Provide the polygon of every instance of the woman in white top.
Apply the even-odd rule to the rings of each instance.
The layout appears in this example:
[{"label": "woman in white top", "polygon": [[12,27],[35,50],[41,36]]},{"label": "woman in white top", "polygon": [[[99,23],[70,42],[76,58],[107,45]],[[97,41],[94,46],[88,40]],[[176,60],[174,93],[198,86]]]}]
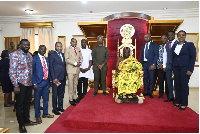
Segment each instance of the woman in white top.
[{"label": "woman in white top", "polygon": [[175,93],[175,97],[176,101],[173,107],[179,107],[180,105],[182,106],[178,109],[181,110],[185,110],[188,104],[189,87],[188,85],[190,77],[194,69],[194,66],[196,58],[196,49],[194,45],[194,43],[185,41],[186,36],[186,32],[182,30],[180,31],[179,31],[177,36],[179,41],[178,43],[173,45],[172,50],[172,58],[174,77]]}]

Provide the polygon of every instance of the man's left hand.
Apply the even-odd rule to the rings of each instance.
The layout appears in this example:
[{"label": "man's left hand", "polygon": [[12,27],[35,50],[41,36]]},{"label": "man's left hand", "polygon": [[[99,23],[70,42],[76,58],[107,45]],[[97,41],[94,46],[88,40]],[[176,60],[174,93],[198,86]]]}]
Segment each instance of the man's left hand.
[{"label": "man's left hand", "polygon": [[189,76],[193,73],[189,71],[188,70],[186,74]]},{"label": "man's left hand", "polygon": [[155,69],[155,65],[151,65],[150,68],[150,70],[154,70]]}]

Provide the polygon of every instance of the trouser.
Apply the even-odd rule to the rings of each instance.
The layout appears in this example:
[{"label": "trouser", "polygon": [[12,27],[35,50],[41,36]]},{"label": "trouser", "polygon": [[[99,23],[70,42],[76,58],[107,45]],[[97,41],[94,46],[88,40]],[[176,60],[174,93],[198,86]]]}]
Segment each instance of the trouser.
[{"label": "trouser", "polygon": [[163,71],[163,69],[158,69],[158,76],[159,90],[159,95],[162,96],[164,95],[164,81],[165,83],[165,93],[169,99],[169,92],[167,83],[166,72]]},{"label": "trouser", "polygon": [[68,73],[68,89],[69,97],[69,101],[73,101],[73,99],[77,99],[77,95],[76,94],[78,82],[79,74],[76,74]]},{"label": "trouser", "polygon": [[144,78],[143,78],[145,89],[145,93],[147,93],[152,94],[153,92],[154,87],[154,83],[155,69],[154,70],[150,70],[148,64],[149,63],[144,63],[143,66],[144,74]]},{"label": "trouser", "polygon": [[[57,111],[57,109],[63,109],[63,101],[65,90],[66,80],[61,80],[60,83],[61,83],[58,87],[56,84],[52,83],[52,101],[53,111]],[[57,106],[58,104],[58,108]]]},{"label": "trouser", "polygon": [[96,93],[98,91],[99,79],[101,75],[101,80],[102,88],[103,92],[106,92],[106,82],[107,70],[99,71],[101,70],[96,70],[92,71],[94,72],[94,88]]},{"label": "trouser", "polygon": [[187,67],[181,67],[183,68],[178,67],[174,67],[174,78],[175,92],[175,96],[176,102],[177,104],[181,104],[182,106],[186,106],[188,105],[189,85],[188,87],[190,76],[186,75],[187,69]]},{"label": "trouser", "polygon": [[[79,98],[81,98],[85,96],[87,92],[88,86],[88,78],[82,77],[80,77],[78,81],[77,92]],[[83,85],[83,92],[82,89],[82,83]]]},{"label": "trouser", "polygon": [[19,127],[21,127],[25,125],[25,123],[31,122],[30,121],[30,107],[32,96],[32,92],[33,86],[24,86],[23,84],[19,83],[17,84],[19,84],[20,92],[20,93],[15,95],[16,97],[16,114],[19,125]]},{"label": "trouser", "polygon": [[173,89],[173,83],[172,74],[172,70],[170,69],[171,70],[167,70],[166,74],[167,78],[167,83],[169,91],[169,96],[168,97],[169,99],[174,98]]},{"label": "trouser", "polygon": [[49,85],[50,87],[49,82],[49,80],[44,80],[39,84],[38,85],[38,90],[36,91],[34,91],[34,103],[35,113],[35,117],[38,118],[41,116],[40,107],[40,99],[42,95],[43,101],[43,113],[44,115],[48,115],[48,110],[49,94]]}]

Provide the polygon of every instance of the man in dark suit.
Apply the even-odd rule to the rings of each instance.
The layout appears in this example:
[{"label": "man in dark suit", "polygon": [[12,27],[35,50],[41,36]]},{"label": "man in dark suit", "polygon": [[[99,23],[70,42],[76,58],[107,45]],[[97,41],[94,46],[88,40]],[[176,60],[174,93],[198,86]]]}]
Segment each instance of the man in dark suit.
[{"label": "man in dark suit", "polygon": [[175,38],[175,31],[171,30],[169,30],[168,33],[168,38],[169,42],[166,45],[164,49],[163,58],[163,70],[166,72],[167,82],[168,87],[169,91],[169,96],[166,96],[169,98],[166,100],[163,101],[166,102],[174,101],[173,86],[172,71],[172,53],[171,49],[173,46],[173,45],[178,43],[178,42]]},{"label": "man in dark suit", "polygon": [[108,96],[106,92],[106,79],[108,68],[107,64],[109,57],[109,52],[107,47],[103,46],[103,36],[101,35],[100,34],[97,38],[97,43],[98,43],[92,50],[92,59],[94,63],[93,69],[94,75],[94,85],[95,93],[94,91],[93,96],[96,96],[98,92],[99,79],[101,75],[101,82],[103,91],[103,95],[106,96]]},{"label": "man in dark suit", "polygon": [[145,33],[144,39],[146,43],[142,45],[141,50],[141,63],[143,67],[144,73],[144,77],[143,82],[144,80],[145,91],[144,96],[149,95],[150,98],[153,98],[153,94],[152,96],[154,85],[154,78],[156,66],[157,61],[159,56],[159,52],[157,43],[151,42],[151,36],[148,32],[146,35]]},{"label": "man in dark suit", "polygon": [[48,57],[47,59],[44,55],[46,52],[46,46],[44,45],[40,45],[38,51],[38,55],[34,56],[33,59],[33,73],[32,80],[34,87],[34,102],[35,114],[36,120],[38,124],[41,124],[42,122],[40,115],[41,115],[40,108],[40,99],[42,95],[43,101],[43,113],[42,117],[45,118],[52,118],[55,116],[53,115],[48,114],[48,108],[49,96],[50,78],[49,68],[49,64]]},{"label": "man in dark suit", "polygon": [[[49,54],[50,68],[50,74],[53,81],[52,86],[52,95],[53,113],[56,115],[60,115],[61,113],[59,111],[63,112],[64,111],[63,106],[63,100],[65,91],[66,79],[67,74],[66,69],[66,64],[65,60],[64,55],[62,52],[62,49],[63,47],[61,42],[56,42],[55,47],[55,51]],[[58,100],[58,106],[57,103],[57,98]]]}]

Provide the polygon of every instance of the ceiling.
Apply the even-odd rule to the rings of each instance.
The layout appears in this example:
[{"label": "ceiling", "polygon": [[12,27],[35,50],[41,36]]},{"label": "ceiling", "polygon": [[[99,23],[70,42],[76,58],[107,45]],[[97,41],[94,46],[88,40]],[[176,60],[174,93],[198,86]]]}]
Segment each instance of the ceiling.
[{"label": "ceiling", "polygon": [[[0,22],[13,22],[36,21],[41,21],[45,20],[50,21],[71,21],[79,17],[84,16],[84,19],[87,20],[86,14],[90,18],[98,19],[117,12],[139,12],[146,13],[152,15],[156,13],[164,12],[170,14],[174,14],[175,10],[179,12],[180,16],[182,13],[191,16],[197,15],[199,12],[199,1],[88,1],[85,5],[79,1],[0,1]],[[34,10],[34,14],[28,16],[24,9],[30,9]],[[162,10],[165,6],[168,10]],[[188,10],[192,11],[191,14]]]}]

